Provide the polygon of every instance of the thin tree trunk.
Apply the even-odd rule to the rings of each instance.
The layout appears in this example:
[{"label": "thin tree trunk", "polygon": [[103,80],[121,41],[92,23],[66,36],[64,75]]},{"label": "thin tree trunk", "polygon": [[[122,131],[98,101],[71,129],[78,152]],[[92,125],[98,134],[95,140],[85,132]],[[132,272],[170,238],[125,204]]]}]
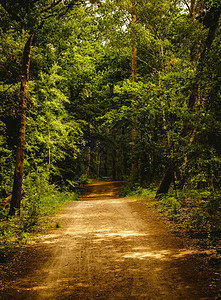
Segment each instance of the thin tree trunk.
[{"label": "thin tree trunk", "polygon": [[174,166],[175,165],[171,164],[166,171],[166,172],[161,182],[156,194],[156,198],[157,198],[161,195],[163,194],[167,194],[169,190],[169,189],[174,177]]},{"label": "thin tree trunk", "polygon": [[91,158],[91,148],[89,145],[88,149],[88,153],[87,157],[88,161],[87,164],[88,164],[86,172],[86,176],[89,177],[90,172]]},{"label": "thin tree trunk", "polygon": [[199,10],[199,16],[202,17],[203,12],[204,0],[202,0],[200,1]]},{"label": "thin tree trunk", "polygon": [[112,179],[115,180],[116,180],[116,162],[117,158],[116,143],[116,130],[113,130],[113,138],[114,142],[113,144],[114,148],[113,146],[112,159]]},{"label": "thin tree trunk", "polygon": [[100,153],[98,153],[98,159],[97,172],[97,178],[100,178],[100,171],[101,161],[102,157]]},{"label": "thin tree trunk", "polygon": [[47,119],[46,117],[47,122],[48,138],[48,165],[47,167],[48,171],[48,175],[49,175],[51,163],[51,154],[50,139],[50,126],[48,116],[48,112],[47,114]]},{"label": "thin tree trunk", "polygon": [[[133,0],[132,3],[132,71],[132,82],[136,82],[137,64],[137,51],[136,34],[134,28],[135,25],[137,20],[136,13],[136,7],[137,3],[136,0]],[[132,140],[132,157],[135,156],[136,146],[137,134],[136,125],[137,121],[134,117],[132,121],[133,125],[131,136]],[[131,167],[131,176],[133,180],[136,180],[137,174],[137,162],[133,159]],[[132,95],[132,109],[136,111],[137,106],[136,95]]]},{"label": "thin tree trunk", "polygon": [[193,19],[195,15],[195,0],[191,0],[190,12],[190,16],[192,20]]},{"label": "thin tree trunk", "polygon": [[137,21],[136,12],[136,8],[137,2],[134,0],[132,2],[132,82],[136,82],[136,78],[137,64],[137,51],[136,38],[136,34],[134,28],[135,25]]},{"label": "thin tree trunk", "polygon": [[13,189],[9,215],[14,215],[17,211],[20,215],[20,210],[22,190],[23,173],[24,165],[25,143],[26,118],[27,110],[28,88],[30,62],[30,60],[32,43],[34,34],[32,34],[26,43],[23,54],[22,69],[22,77],[20,91],[20,101],[19,124],[19,132],[17,148],[16,153],[16,163],[14,177]]},{"label": "thin tree trunk", "polygon": [[108,167],[107,169],[108,161],[108,154],[106,151],[105,155],[104,164],[104,177],[108,177]]}]

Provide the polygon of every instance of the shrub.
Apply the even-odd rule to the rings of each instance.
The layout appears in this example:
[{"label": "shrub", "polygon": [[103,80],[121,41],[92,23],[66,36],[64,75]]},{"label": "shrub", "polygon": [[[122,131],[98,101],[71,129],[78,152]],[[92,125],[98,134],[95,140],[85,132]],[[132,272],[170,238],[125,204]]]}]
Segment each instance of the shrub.
[{"label": "shrub", "polygon": [[8,209],[0,208],[0,259],[4,260],[5,259],[16,250],[16,248],[22,244],[27,243],[33,236],[33,232],[37,232],[41,231],[47,227],[47,217],[52,214],[53,214],[64,204],[69,201],[73,201],[77,200],[77,196],[75,193],[65,192],[58,192],[54,186],[50,186],[48,191],[44,191],[42,194],[38,193],[38,189],[34,184],[32,190],[27,188],[28,192],[27,192],[25,197],[22,201],[22,204],[20,216],[16,215],[7,219]]}]

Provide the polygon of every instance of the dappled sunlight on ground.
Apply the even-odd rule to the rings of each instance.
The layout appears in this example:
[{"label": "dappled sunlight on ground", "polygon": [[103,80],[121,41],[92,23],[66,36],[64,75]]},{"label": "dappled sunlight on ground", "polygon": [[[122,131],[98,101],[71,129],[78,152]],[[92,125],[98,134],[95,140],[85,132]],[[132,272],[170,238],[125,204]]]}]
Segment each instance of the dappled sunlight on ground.
[{"label": "dappled sunlight on ground", "polygon": [[89,200],[87,195],[80,201],[72,203],[57,217],[60,227],[52,232],[39,237],[36,246],[47,248],[49,253],[47,261],[41,267],[36,265],[36,270],[14,282],[14,294],[18,296],[20,290],[23,294],[32,295],[32,299],[135,299],[208,299],[209,287],[206,280],[203,276],[203,266],[195,262],[200,261],[202,255],[209,254],[196,249],[188,249],[181,240],[169,232],[165,224],[153,212],[148,210],[144,211],[144,207],[134,200],[117,198],[115,192],[113,198],[106,199],[107,192],[108,182],[103,185],[99,184],[99,190],[93,190],[96,186],[91,185],[92,193]]}]

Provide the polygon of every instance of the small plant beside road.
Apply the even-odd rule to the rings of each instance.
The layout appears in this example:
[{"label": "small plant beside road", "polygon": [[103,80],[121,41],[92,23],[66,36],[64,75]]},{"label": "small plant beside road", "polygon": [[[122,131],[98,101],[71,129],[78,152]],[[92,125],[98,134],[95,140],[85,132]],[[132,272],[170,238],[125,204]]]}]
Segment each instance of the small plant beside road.
[{"label": "small plant beside road", "polygon": [[194,190],[172,191],[167,195],[163,195],[157,199],[154,198],[155,194],[155,190],[151,188],[142,188],[138,185],[131,188],[126,186],[122,189],[121,194],[123,196],[140,198],[141,199],[147,199],[153,203],[160,211],[162,213],[167,216],[169,220],[173,222],[174,228],[178,231],[184,231],[200,245],[206,248],[216,248],[219,253],[221,246],[220,242],[221,228],[221,197],[219,192],[217,192]]},{"label": "small plant beside road", "polygon": [[[33,239],[34,235],[45,230],[52,225],[49,222],[49,215],[52,215],[56,212],[66,203],[70,201],[75,201],[78,197],[76,193],[70,192],[60,192],[55,189],[51,190],[47,192],[44,192],[41,196],[37,193],[29,194],[24,197],[20,214],[20,216],[16,215],[8,218],[8,212],[9,208],[0,207],[0,260],[3,261],[9,257],[18,247],[25,244]],[[54,227],[59,228],[57,225]]]}]

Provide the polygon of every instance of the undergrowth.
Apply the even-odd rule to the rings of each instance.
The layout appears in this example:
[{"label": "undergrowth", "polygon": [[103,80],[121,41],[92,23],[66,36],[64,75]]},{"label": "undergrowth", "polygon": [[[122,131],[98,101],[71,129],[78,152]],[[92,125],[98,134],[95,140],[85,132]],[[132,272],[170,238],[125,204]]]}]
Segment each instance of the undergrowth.
[{"label": "undergrowth", "polygon": [[152,197],[154,198],[156,192],[154,187],[150,187],[147,189],[140,187],[140,185],[138,184],[132,184],[129,182],[130,183],[126,183],[122,188],[119,195],[121,197],[138,197],[144,199],[148,197],[152,198]]},{"label": "undergrowth", "polygon": [[40,232],[44,230],[50,226],[48,216],[53,214],[59,210],[59,208],[67,202],[77,200],[78,195],[72,192],[61,192],[57,191],[55,187],[50,187],[46,192],[45,190],[38,193],[34,185],[32,191],[26,195],[22,201],[22,204],[20,212],[20,216],[16,215],[12,217],[8,217],[9,208],[0,207],[0,261],[3,261],[9,257],[20,246],[25,244],[31,240],[34,233]]},{"label": "undergrowth", "polygon": [[121,190],[121,196],[126,197],[134,197],[153,200],[158,209],[172,221],[175,228],[179,230],[183,230],[200,245],[207,248],[209,247],[216,248],[220,253],[221,249],[220,237],[221,235],[221,193],[212,191],[202,190],[192,190],[172,191],[167,195],[162,196],[157,199],[155,197],[156,190],[152,188],[146,189],[142,188],[138,185],[134,185],[131,189],[126,186]]}]

